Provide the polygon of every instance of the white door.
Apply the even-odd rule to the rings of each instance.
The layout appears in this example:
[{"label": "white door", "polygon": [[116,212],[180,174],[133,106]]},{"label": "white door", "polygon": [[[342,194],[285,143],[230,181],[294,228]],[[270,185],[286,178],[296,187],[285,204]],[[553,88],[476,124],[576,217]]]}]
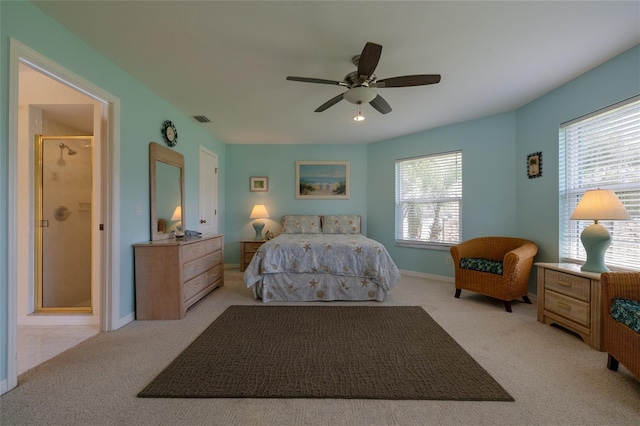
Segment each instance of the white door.
[{"label": "white door", "polygon": [[199,156],[199,232],[203,233],[218,233],[217,207],[218,181],[218,159],[217,155],[203,147],[200,147]]}]

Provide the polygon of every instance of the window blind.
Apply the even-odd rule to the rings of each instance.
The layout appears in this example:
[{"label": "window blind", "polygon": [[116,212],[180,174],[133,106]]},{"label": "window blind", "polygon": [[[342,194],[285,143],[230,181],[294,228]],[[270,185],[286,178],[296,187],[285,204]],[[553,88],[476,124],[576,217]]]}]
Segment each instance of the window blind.
[{"label": "window blind", "polygon": [[397,160],[395,167],[396,224],[395,229],[396,242],[400,244],[405,243],[422,245],[437,244],[457,244],[460,240],[461,220],[460,216],[462,199],[462,151],[457,151],[420,157]]},{"label": "window blind", "polygon": [[635,270],[640,270],[640,95],[631,99],[586,116],[561,125],[559,133],[559,173],[560,255],[563,260],[574,261],[586,261],[586,253],[580,239],[581,231],[594,221],[577,221],[569,219],[585,191],[591,189],[611,189],[616,193],[631,216],[632,221],[599,221],[611,234],[612,242],[605,255],[605,263],[610,267]]}]

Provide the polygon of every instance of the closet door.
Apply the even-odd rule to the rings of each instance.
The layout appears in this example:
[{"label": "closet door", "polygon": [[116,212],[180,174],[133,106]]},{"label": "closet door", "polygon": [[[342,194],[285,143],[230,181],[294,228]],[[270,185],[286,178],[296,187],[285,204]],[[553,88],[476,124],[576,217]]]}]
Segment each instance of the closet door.
[{"label": "closet door", "polygon": [[218,199],[218,159],[217,155],[203,147],[200,147],[199,162],[199,232],[205,234],[218,232]]}]

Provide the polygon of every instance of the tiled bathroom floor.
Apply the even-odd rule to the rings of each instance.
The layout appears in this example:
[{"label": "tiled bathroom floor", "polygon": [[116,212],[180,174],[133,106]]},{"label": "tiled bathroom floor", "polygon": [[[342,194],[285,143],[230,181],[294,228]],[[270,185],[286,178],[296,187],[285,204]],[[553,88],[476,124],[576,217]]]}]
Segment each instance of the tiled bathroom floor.
[{"label": "tiled bathroom floor", "polygon": [[59,354],[94,335],[99,333],[99,326],[37,326],[30,325],[26,326],[18,326],[17,345],[18,343],[18,357],[17,361],[18,375]]}]

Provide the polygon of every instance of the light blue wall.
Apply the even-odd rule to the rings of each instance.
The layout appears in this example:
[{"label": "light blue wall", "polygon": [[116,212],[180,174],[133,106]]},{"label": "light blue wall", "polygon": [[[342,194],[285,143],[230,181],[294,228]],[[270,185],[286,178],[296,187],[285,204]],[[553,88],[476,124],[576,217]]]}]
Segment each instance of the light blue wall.
[{"label": "light blue wall", "polygon": [[[9,39],[13,38],[54,61],[70,71],[119,98],[121,103],[120,128],[120,168],[117,172],[120,180],[120,198],[114,202],[120,207],[120,274],[114,277],[114,285],[119,286],[120,296],[119,310],[121,319],[134,312],[134,276],[132,244],[150,240],[150,211],[148,147],[150,141],[162,142],[160,130],[164,120],[170,119],[176,124],[179,135],[179,143],[175,149],[185,155],[186,169],[186,210],[188,226],[194,228],[198,222],[198,167],[199,145],[204,146],[218,155],[221,172],[219,181],[220,229],[225,229],[224,217],[225,189],[224,171],[226,160],[224,144],[220,143],[191,118],[184,115],[165,101],[69,32],[30,3],[22,1],[0,1],[0,171],[0,203],[0,235],[6,235],[7,225],[7,201],[8,99]],[[7,238],[1,238],[0,253],[0,348],[0,380],[6,379],[7,357],[6,348],[7,338]],[[142,215],[136,216],[136,204],[142,205]]]},{"label": "light blue wall", "polygon": [[368,146],[368,203],[367,207],[369,236],[383,243],[400,269],[445,276],[453,276],[453,266],[446,263],[447,251],[403,247],[395,246],[394,226],[395,216],[395,199],[394,180],[395,160],[462,149],[463,200],[462,211],[462,240],[484,235],[517,235],[516,220],[516,185],[513,177],[516,170],[515,157],[515,126],[513,112],[498,115],[375,143]]},{"label": "light blue wall", "polygon": [[[198,221],[198,149],[200,144],[217,154],[219,161],[219,230],[225,233],[225,262],[239,263],[239,240],[255,235],[248,216],[254,203],[265,203],[272,217],[267,227],[277,233],[280,216],[289,213],[349,213],[362,215],[367,235],[385,244],[400,268],[437,275],[452,276],[452,267],[446,264],[444,251],[394,247],[394,163],[396,159],[459,149],[463,149],[463,239],[489,234],[510,234],[532,239],[541,247],[537,260],[556,261],[558,256],[558,167],[557,136],[560,123],[640,93],[640,45],[516,111],[493,116],[367,145],[225,145],[215,139],[190,118],[185,116],[29,3],[0,1],[0,170],[7,171],[9,36],[16,39],[119,98],[121,102],[120,213],[121,272],[116,281],[120,287],[120,314],[122,318],[133,312],[134,300],[132,244],[149,239],[148,142],[161,141],[160,126],[165,119],[173,120],[179,131],[178,151],[186,156],[186,211],[188,228],[196,228]],[[351,168],[351,198],[347,200],[295,200],[295,160],[348,160]],[[0,247],[0,347],[7,348],[7,241],[3,238]],[[543,151],[543,177],[531,180],[525,177],[526,154]],[[7,174],[0,175],[0,235],[7,235]],[[264,193],[249,192],[249,176],[269,176],[269,191]],[[0,380],[6,379],[7,353],[0,349]],[[135,216],[136,204],[142,205],[142,216]],[[533,277],[529,288],[535,292]]]},{"label": "light blue wall", "polygon": [[[227,184],[226,193],[225,263],[239,264],[239,239],[253,239],[255,234],[249,215],[254,204],[264,204],[271,217],[265,221],[265,229],[269,229],[277,235],[281,229],[281,217],[285,214],[353,214],[362,215],[364,227],[367,219],[367,145],[228,145],[226,149],[227,156],[226,180]],[[313,161],[349,161],[350,171],[350,198],[346,200],[301,200],[295,198],[295,164],[296,160]],[[249,192],[249,180],[251,176],[265,176],[269,178],[267,192]]]},{"label": "light blue wall", "polygon": [[[509,235],[530,239],[540,247],[536,261],[558,261],[558,127],[564,122],[640,93],[640,45],[628,51],[523,107],[518,110],[362,146],[338,145],[328,147],[323,145],[264,145],[254,146],[232,145],[227,147],[227,218],[225,259],[227,263],[239,263],[239,239],[252,237],[254,233],[248,216],[252,206],[257,203],[265,203],[273,218],[266,228],[279,229],[277,222],[282,214],[348,211],[364,215],[366,235],[383,242],[400,269],[452,277],[454,268],[446,263],[447,251],[399,247],[394,245],[394,163],[398,159],[462,149],[463,153],[463,221],[462,240],[484,235]],[[352,176],[358,176],[353,157],[349,157],[351,149],[360,164],[365,155],[366,179],[362,179],[362,187],[366,193],[366,209],[358,204],[361,200],[354,197],[353,183],[351,201],[296,201],[293,194],[294,164],[296,159],[351,159]],[[527,154],[542,151],[543,176],[529,180],[526,173]],[[268,193],[249,193],[248,188],[249,176],[270,176],[270,189]],[[530,292],[536,293],[535,270],[530,278]]]},{"label": "light blue wall", "polygon": [[[536,242],[540,248],[536,261],[559,262],[559,229],[558,168],[559,164],[558,132],[560,124],[634,96],[640,94],[640,44],[633,48],[519,109],[516,113],[516,142],[518,170],[516,175],[517,187],[517,207],[518,229],[523,236]],[[540,178],[528,179],[524,171],[527,154],[542,151],[543,174]]]}]

